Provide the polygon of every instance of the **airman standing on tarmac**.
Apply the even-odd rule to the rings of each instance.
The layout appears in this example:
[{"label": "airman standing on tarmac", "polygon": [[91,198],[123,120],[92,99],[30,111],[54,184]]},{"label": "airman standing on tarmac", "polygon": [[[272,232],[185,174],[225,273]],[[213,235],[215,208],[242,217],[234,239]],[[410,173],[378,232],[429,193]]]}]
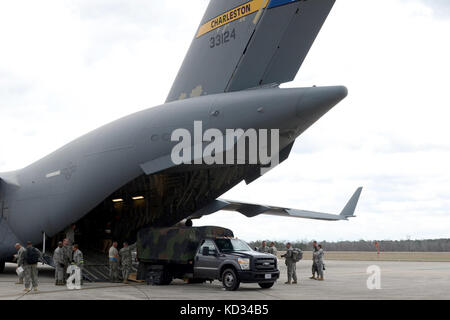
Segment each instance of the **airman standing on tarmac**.
[{"label": "airman standing on tarmac", "polygon": [[285,263],[287,267],[287,278],[288,278],[287,282],[284,283],[286,284],[291,284],[291,280],[293,280],[292,284],[297,284],[296,265],[296,263],[293,258],[293,250],[291,246],[291,243],[287,243],[286,246],[286,253],[280,257],[285,257]]},{"label": "airman standing on tarmac", "polygon": [[[18,268],[20,268],[20,266],[23,270],[24,262],[24,256],[26,249],[23,247],[18,243],[16,243],[15,247],[17,251],[16,257]],[[23,284],[24,278],[24,272],[21,272],[18,276],[18,282],[17,280],[16,284]]]},{"label": "airman standing on tarmac", "polygon": [[73,247],[73,264],[75,264],[79,269],[80,267],[81,283],[82,285],[83,283],[83,272],[84,262],[83,255],[81,251],[79,248],[78,244],[74,244]]},{"label": "airman standing on tarmac", "polygon": [[317,268],[318,276],[317,280],[322,281],[324,280],[323,274],[324,266],[323,260],[324,252],[322,248],[322,245],[320,245],[319,244],[318,249],[314,254],[314,258]]},{"label": "airman standing on tarmac", "polygon": [[268,253],[269,249],[266,244],[266,241],[262,241],[261,247],[258,250],[259,252],[264,253]]},{"label": "airman standing on tarmac", "polygon": [[119,252],[120,259],[122,271],[123,283],[127,284],[128,282],[128,278],[131,272],[132,264],[132,251],[136,248],[136,244],[129,246],[127,242],[123,242],[123,247]]},{"label": "airman standing on tarmac", "polygon": [[[312,277],[309,278],[311,279],[317,279],[319,276],[317,266],[315,259],[315,254],[318,250],[317,241],[313,241],[313,247],[312,262],[313,260],[312,269]],[[318,274],[317,278],[316,278],[315,274],[317,273]]]},{"label": "airman standing on tarmac", "polygon": [[119,254],[117,248],[118,244],[115,240],[109,250],[109,258],[110,274],[110,278],[111,282],[118,282],[119,280]]},{"label": "airman standing on tarmac", "polygon": [[34,291],[38,291],[38,270],[37,265],[38,261],[42,258],[42,253],[38,249],[33,247],[31,242],[28,240],[26,250],[24,256],[24,269],[25,287],[24,291],[28,293],[31,289],[31,284]]},{"label": "airman standing on tarmac", "polygon": [[273,254],[271,255],[277,256],[277,249],[274,242],[272,242],[271,241],[270,246],[268,250],[268,253]]},{"label": "airman standing on tarmac", "polygon": [[58,242],[58,247],[55,249],[53,257],[53,261],[55,266],[55,286],[64,285],[64,276],[65,258],[64,254],[63,242],[59,241],[61,242]]},{"label": "airman standing on tarmac", "polygon": [[64,271],[63,269],[64,276],[64,280],[66,280],[68,278],[67,269],[70,264],[71,264],[72,260],[73,250],[71,245],[70,244],[69,239],[65,238],[63,241],[63,245],[64,261]]}]

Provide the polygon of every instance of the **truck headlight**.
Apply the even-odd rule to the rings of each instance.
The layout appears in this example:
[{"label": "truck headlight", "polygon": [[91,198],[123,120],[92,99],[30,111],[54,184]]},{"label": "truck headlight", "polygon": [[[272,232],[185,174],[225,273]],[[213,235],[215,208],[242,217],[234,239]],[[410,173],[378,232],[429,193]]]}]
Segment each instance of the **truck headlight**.
[{"label": "truck headlight", "polygon": [[241,268],[241,270],[250,270],[250,259],[244,258],[240,258],[239,257],[238,262]]}]

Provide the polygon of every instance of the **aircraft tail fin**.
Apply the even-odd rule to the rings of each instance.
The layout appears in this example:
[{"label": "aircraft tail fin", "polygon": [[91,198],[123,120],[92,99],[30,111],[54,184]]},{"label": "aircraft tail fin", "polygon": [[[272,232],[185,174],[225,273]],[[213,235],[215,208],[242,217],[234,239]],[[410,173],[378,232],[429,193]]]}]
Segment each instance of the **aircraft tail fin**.
[{"label": "aircraft tail fin", "polygon": [[340,214],[342,216],[347,218],[350,217],[354,217],[354,213],[361,194],[363,188],[361,187],[359,187],[355,192],[346,205]]},{"label": "aircraft tail fin", "polygon": [[166,102],[203,95],[243,90],[265,85],[278,84],[293,80],[334,4],[336,0],[211,0],[203,19],[167,98]]}]

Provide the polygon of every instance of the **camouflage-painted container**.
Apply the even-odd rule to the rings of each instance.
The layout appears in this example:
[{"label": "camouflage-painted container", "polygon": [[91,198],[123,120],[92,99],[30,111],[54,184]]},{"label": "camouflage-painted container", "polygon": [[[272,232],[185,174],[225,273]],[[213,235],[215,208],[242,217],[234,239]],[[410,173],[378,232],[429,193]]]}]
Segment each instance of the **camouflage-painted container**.
[{"label": "camouflage-painted container", "polygon": [[139,260],[143,262],[188,264],[190,260],[194,259],[196,252],[201,240],[207,238],[230,237],[234,237],[233,232],[228,229],[212,226],[206,226],[202,227],[182,227],[160,228],[154,228],[142,229],[137,236],[137,256]]}]

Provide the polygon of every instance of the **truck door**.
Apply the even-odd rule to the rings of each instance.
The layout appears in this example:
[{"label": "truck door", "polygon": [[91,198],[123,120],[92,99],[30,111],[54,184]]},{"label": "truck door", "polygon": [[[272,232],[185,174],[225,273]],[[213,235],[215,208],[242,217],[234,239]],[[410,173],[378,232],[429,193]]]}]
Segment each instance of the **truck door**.
[{"label": "truck door", "polygon": [[211,240],[204,240],[203,244],[200,247],[198,251],[195,259],[194,270],[194,274],[195,278],[217,279],[218,274],[218,267],[220,263],[219,258],[215,255],[218,251],[213,241]]}]

